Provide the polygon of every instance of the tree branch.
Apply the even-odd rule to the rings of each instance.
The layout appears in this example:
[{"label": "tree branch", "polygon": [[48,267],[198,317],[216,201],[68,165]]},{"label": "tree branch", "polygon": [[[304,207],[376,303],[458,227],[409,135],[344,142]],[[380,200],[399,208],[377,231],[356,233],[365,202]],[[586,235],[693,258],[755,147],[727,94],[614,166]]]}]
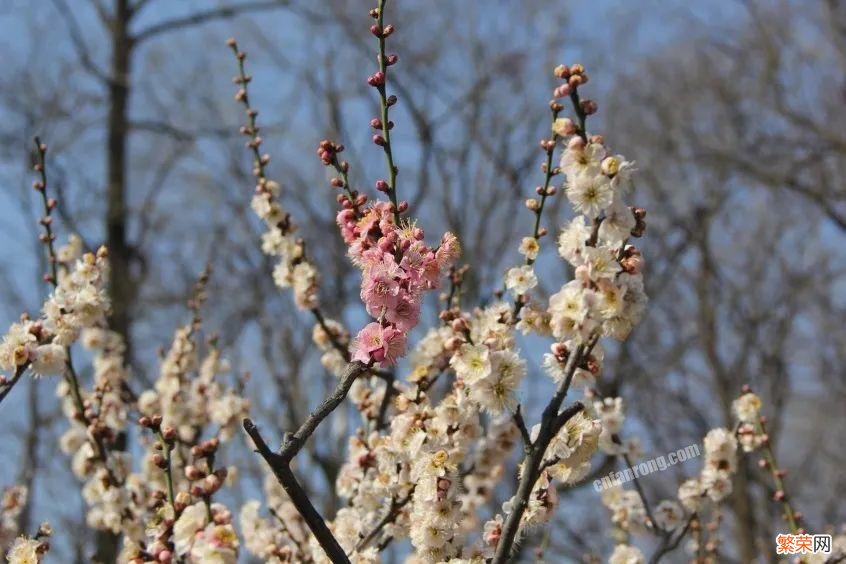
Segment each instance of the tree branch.
[{"label": "tree branch", "polygon": [[576,402],[559,413],[560,407],[567,394],[575,372],[583,360],[590,352],[599,338],[595,333],[586,344],[580,346],[571,352],[564,369],[565,378],[544,410],[542,416],[540,429],[537,439],[529,447],[523,462],[523,473],[515,496],[516,501],[511,512],[506,519],[492,564],[502,564],[507,561],[518,534],[521,518],[527,507],[533,488],[540,474],[544,456],[551,441],[563,425],[585,407],[581,402]]},{"label": "tree branch", "polygon": [[290,468],[290,462],[298,453],[323,420],[343,402],[355,380],[369,371],[370,367],[359,361],[348,363],[341,380],[332,394],[325,399],[309,416],[295,433],[286,435],[279,453],[273,452],[261,436],[255,424],[248,418],[243,419],[243,427],[256,446],[256,450],[264,459],[289,496],[292,502],[326,553],[333,562],[349,562],[347,556],[310,500]]},{"label": "tree branch", "polygon": [[343,402],[356,378],[369,371],[369,367],[362,362],[356,361],[348,364],[340,381],[331,395],[326,398],[309,416],[296,432],[286,436],[279,454],[287,464],[299,453],[305,443],[323,420]]},{"label": "tree branch", "polygon": [[135,34],[132,38],[133,44],[139,44],[158,35],[188,27],[203,24],[215,20],[230,19],[246,13],[270,10],[289,5],[288,0],[262,0],[260,1],[248,2],[234,6],[226,6],[197,12],[183,17],[179,17],[153,24]]},{"label": "tree branch", "polygon": [[522,407],[519,403],[513,416],[513,420],[521,435],[524,445],[524,449],[528,452],[531,448],[532,442],[522,414]]},{"label": "tree branch", "polygon": [[265,460],[279,482],[285,490],[298,512],[302,517],[329,558],[336,563],[350,563],[348,557],[299,483],[288,465],[289,461],[272,451],[261,436],[257,428],[251,420],[246,418],[243,422],[244,429],[254,442],[257,451]]},{"label": "tree branch", "polygon": [[84,39],[84,35],[71,9],[64,0],[52,0],[54,5],[66,22],[71,41],[79,57],[81,65],[98,79],[107,84],[111,84],[113,80],[108,74],[98,67],[91,57],[89,49]]},{"label": "tree branch", "polygon": [[690,516],[685,525],[678,535],[673,539],[671,534],[667,533],[662,540],[658,547],[649,560],[649,564],[657,564],[663,556],[674,550],[687,533],[696,517],[695,513]]},{"label": "tree branch", "polygon": [[413,487],[402,499],[392,498],[389,510],[386,514],[374,527],[368,534],[363,537],[355,547],[355,551],[359,552],[365,548],[380,534],[384,527],[393,522],[399,514],[403,507],[411,501],[414,491]]},{"label": "tree branch", "polygon": [[0,386],[0,404],[3,401],[20,379],[30,364],[28,362],[16,368],[17,369],[11,379],[7,381],[5,379]]}]

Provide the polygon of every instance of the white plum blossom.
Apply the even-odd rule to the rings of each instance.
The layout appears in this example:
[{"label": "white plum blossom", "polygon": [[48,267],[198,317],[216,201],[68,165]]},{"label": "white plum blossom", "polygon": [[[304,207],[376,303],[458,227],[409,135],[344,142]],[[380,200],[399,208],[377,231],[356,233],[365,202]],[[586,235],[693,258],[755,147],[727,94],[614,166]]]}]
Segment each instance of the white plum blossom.
[{"label": "white plum blossom", "polygon": [[505,285],[513,294],[518,296],[526,293],[533,288],[537,286],[538,282],[537,278],[532,267],[525,264],[524,266],[511,268],[506,274]]},{"label": "white plum blossom", "polygon": [[655,513],[656,524],[662,529],[666,531],[673,531],[683,524],[684,516],[684,512],[681,506],[677,502],[670,500],[663,500],[656,506]]},{"label": "white plum blossom", "polygon": [[618,544],[609,558],[608,563],[611,564],[646,564],[646,559],[641,550],[636,547],[624,544]]},{"label": "white plum blossom", "polygon": [[756,423],[761,409],[761,400],[756,394],[749,392],[742,395],[732,403],[733,411],[738,420],[745,423]]},{"label": "white plum blossom", "polygon": [[614,199],[614,192],[610,180],[603,176],[584,173],[577,176],[567,182],[565,193],[576,211],[590,218],[597,218],[600,213],[611,205]]}]

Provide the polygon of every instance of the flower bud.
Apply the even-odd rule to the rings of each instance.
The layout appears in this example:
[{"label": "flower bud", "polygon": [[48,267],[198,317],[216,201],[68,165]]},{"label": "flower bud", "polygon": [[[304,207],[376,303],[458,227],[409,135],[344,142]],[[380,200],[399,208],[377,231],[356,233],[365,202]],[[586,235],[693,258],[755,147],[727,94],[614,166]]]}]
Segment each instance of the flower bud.
[{"label": "flower bud", "polygon": [[580,101],[580,106],[585,115],[591,115],[596,113],[598,109],[598,104],[594,101],[589,99],[585,99]]},{"label": "flower bud", "polygon": [[153,454],[151,460],[154,465],[163,470],[167,468],[167,462],[163,455],[157,452]]},{"label": "flower bud", "polygon": [[383,72],[379,71],[369,76],[366,82],[371,86],[376,87],[384,85],[385,81],[385,76]]},{"label": "flower bud", "polygon": [[553,96],[556,98],[564,98],[570,95],[572,91],[572,88],[569,83],[565,83],[558,86],[553,90]]},{"label": "flower bud", "polygon": [[458,317],[451,322],[451,327],[453,331],[460,333],[467,331],[468,327],[466,321],[463,317]]},{"label": "flower bud", "polygon": [[203,477],[204,473],[200,469],[193,465],[187,465],[185,468],[185,474],[187,479],[191,481],[197,480]]},{"label": "flower bud", "polygon": [[206,494],[210,495],[216,492],[221,487],[222,483],[220,478],[214,474],[210,474],[203,480]]},{"label": "flower bud", "polygon": [[558,118],[553,123],[552,128],[553,132],[561,137],[568,137],[575,134],[577,132],[577,128],[574,122],[568,118]]},{"label": "flower bud", "polygon": [[579,151],[583,150],[586,144],[584,140],[581,136],[574,136],[568,141],[567,148],[568,150]]},{"label": "flower bud", "polygon": [[162,435],[165,441],[171,443],[176,439],[177,435],[176,431],[173,427],[168,425],[162,429]]}]

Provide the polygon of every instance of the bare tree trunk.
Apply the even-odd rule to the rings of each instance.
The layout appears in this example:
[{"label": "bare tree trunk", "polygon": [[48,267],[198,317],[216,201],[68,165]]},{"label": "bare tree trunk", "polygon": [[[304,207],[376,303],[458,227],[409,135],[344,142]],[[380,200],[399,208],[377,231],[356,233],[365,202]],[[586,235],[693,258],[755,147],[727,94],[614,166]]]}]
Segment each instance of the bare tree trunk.
[{"label": "bare tree trunk", "polygon": [[24,457],[17,483],[26,487],[28,493],[27,500],[18,518],[18,530],[25,534],[30,534],[32,530],[32,504],[36,496],[35,491],[35,477],[40,464],[38,453],[39,436],[42,431],[41,415],[39,408],[36,382],[29,382],[28,391],[28,407],[31,418],[29,428],[24,440]]},{"label": "bare tree trunk", "polygon": [[757,561],[757,554],[755,544],[756,519],[751,502],[750,487],[748,473],[744,458],[742,456],[738,461],[738,469],[734,482],[734,494],[730,498],[736,522],[735,531],[740,561],[746,564]]},{"label": "bare tree trunk", "polygon": [[112,48],[111,81],[109,88],[109,99],[107,175],[107,242],[112,267],[110,288],[112,307],[110,327],[124,338],[127,348],[127,359],[131,361],[129,332],[131,320],[130,309],[135,290],[130,270],[131,250],[127,240],[126,159],[128,132],[128,108],[130,89],[129,83],[132,46],[128,28],[131,12],[127,0],[116,0],[112,29]]},{"label": "bare tree trunk", "polygon": [[[112,39],[112,55],[109,90],[109,106],[107,152],[107,204],[106,233],[111,265],[110,282],[109,288],[112,310],[109,327],[122,336],[126,346],[126,361],[132,365],[132,351],[130,335],[131,308],[135,295],[135,286],[130,269],[131,251],[127,238],[128,211],[126,189],[126,156],[129,126],[128,121],[128,109],[130,85],[132,39],[129,35],[129,24],[132,13],[128,0],[115,0],[111,29]],[[96,552],[93,559],[97,562],[108,563],[115,562],[119,548],[119,536],[106,531],[98,531],[96,537]]]}]

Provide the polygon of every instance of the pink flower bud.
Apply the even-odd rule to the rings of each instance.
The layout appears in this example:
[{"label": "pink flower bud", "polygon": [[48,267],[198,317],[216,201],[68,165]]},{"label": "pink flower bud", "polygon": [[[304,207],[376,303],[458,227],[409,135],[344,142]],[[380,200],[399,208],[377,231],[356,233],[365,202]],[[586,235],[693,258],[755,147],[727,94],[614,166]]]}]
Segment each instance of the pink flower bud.
[{"label": "pink flower bud", "polygon": [[585,141],[579,136],[575,136],[569,140],[567,146],[568,150],[583,150],[585,146]]},{"label": "pink flower bud", "polygon": [[563,98],[568,96],[571,94],[572,90],[571,86],[567,83],[563,83],[565,84],[560,85],[554,89],[553,94],[554,98]]},{"label": "pink flower bud", "polygon": [[385,81],[385,76],[383,72],[379,71],[370,76],[367,81],[370,86],[376,87],[384,85]]}]

